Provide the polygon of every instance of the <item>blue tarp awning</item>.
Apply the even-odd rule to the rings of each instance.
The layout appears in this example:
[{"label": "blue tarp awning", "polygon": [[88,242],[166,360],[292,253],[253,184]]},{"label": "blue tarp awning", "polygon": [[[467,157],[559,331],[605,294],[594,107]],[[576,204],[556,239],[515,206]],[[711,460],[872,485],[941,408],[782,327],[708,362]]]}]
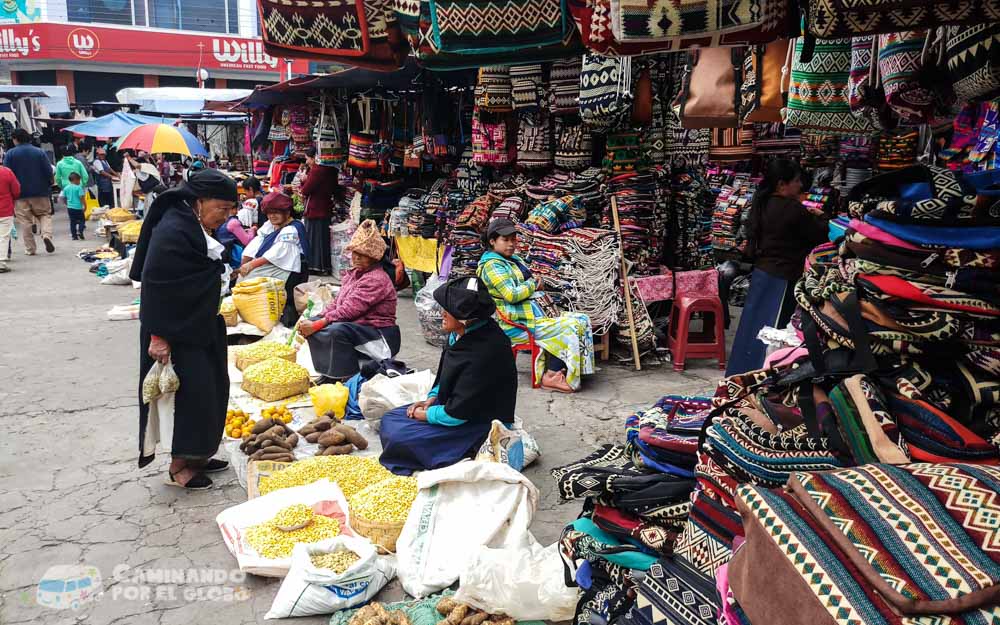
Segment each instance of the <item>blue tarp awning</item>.
[{"label": "blue tarp awning", "polygon": [[157,117],[116,111],[93,120],[66,127],[64,130],[80,135],[98,137],[121,137],[137,126],[150,123],[170,123],[174,121]]}]

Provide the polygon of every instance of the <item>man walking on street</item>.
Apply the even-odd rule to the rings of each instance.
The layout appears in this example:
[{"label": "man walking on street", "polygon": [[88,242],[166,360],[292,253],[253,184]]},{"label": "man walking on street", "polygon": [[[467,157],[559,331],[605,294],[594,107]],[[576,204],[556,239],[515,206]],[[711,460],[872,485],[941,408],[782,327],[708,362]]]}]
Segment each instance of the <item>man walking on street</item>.
[{"label": "man walking on street", "polygon": [[98,205],[112,208],[116,206],[113,187],[113,182],[119,174],[113,170],[106,157],[106,149],[102,147],[98,147],[96,153],[96,157],[93,163],[93,169],[97,178],[96,183],[98,190]]},{"label": "man walking on street", "polygon": [[12,170],[4,166],[0,166],[0,273],[6,273],[10,271],[6,263],[9,259],[10,239],[14,221],[14,210],[15,202],[19,197],[21,189],[20,185]]},{"label": "man walking on street", "polygon": [[56,250],[52,242],[52,208],[50,196],[53,177],[51,164],[43,151],[39,148],[31,144],[31,136],[25,129],[17,129],[14,133],[13,139],[15,146],[5,154],[4,165],[12,170],[21,188],[20,198],[15,201],[15,217],[19,227],[18,229],[27,255],[32,256],[36,254],[36,244],[32,228],[33,221],[37,220],[40,232],[47,252],[51,253]]},{"label": "man walking on street", "polygon": [[57,163],[55,173],[55,183],[61,189],[69,184],[69,175],[74,172],[79,174],[81,179],[80,185],[85,188],[89,185],[89,177],[86,166],[77,158],[77,152],[74,144],[69,144],[66,149],[63,158]]}]

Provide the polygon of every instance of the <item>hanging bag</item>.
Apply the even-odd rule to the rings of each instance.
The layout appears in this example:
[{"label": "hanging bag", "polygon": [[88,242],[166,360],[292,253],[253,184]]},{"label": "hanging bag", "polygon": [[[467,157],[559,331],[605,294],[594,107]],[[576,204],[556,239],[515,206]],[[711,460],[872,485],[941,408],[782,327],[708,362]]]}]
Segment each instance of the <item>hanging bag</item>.
[{"label": "hanging bag", "polygon": [[523,169],[539,169],[552,167],[553,157],[551,142],[551,131],[548,117],[539,113],[534,115],[524,115],[520,117],[518,130],[517,145],[517,165]]},{"label": "hanging bag", "polygon": [[512,86],[509,67],[503,66],[486,66],[479,70],[477,85],[475,91],[475,105],[482,110],[492,112],[508,112],[513,110]]},{"label": "hanging bag", "polygon": [[822,130],[831,134],[870,134],[874,129],[871,120],[852,114],[848,98],[848,83],[851,66],[851,39],[836,39],[816,41],[811,60],[803,61],[803,38],[796,38],[792,51],[788,105],[784,112],[784,124],[802,129]]},{"label": "hanging bag", "polygon": [[488,165],[505,165],[510,163],[512,158],[508,144],[508,136],[506,118],[497,115],[491,120],[484,120],[484,116],[478,109],[474,112],[472,123],[473,162]]},{"label": "hanging bag", "polygon": [[811,0],[805,4],[803,19],[808,34],[819,39],[829,39],[887,33],[949,25],[973,25],[1000,20],[1000,0],[964,0],[960,2],[935,0],[928,2],[889,0]]},{"label": "hanging bag", "polygon": [[767,44],[755,46],[744,61],[743,85],[741,89],[741,117],[744,122],[781,122],[781,110],[785,105],[785,92],[782,87],[783,83],[783,73],[789,45],[789,39],[780,39]]},{"label": "hanging bag", "polygon": [[485,3],[474,0],[420,0],[422,18],[426,4],[429,21],[420,20],[419,27],[423,29],[425,22],[429,27],[425,36],[435,54],[446,53],[469,56],[509,53],[567,43],[574,31],[565,0],[511,0]]},{"label": "hanging bag", "polygon": [[916,125],[928,123],[934,118],[936,97],[932,85],[923,83],[922,78],[924,68],[934,61],[934,49],[930,44],[934,34],[926,31],[903,31],[879,35],[878,54],[877,64],[886,103],[899,118],[907,125]]},{"label": "hanging bag", "polygon": [[691,52],[691,69],[688,74],[681,106],[681,119],[684,128],[717,128],[738,126],[738,97],[736,85],[736,76],[742,65],[742,58],[736,50],[725,48],[709,48]]},{"label": "hanging bag", "polygon": [[[969,27],[950,27],[947,31],[946,55],[947,65],[956,99],[961,102],[992,100],[1000,96],[1000,25],[995,22],[982,24]],[[994,16],[993,20],[1000,19]]]},{"label": "hanging bag", "polygon": [[374,170],[378,168],[379,164],[376,148],[377,138],[375,134],[371,129],[371,98],[361,97],[357,103],[363,126],[363,131],[351,133],[349,143],[348,166],[355,169],[366,170]]},{"label": "hanging bag", "polygon": [[613,58],[589,53],[584,55],[580,77],[580,86],[579,105],[581,117],[585,123],[596,129],[609,129],[619,124],[629,112],[632,100],[631,58]]},{"label": "hanging bag", "polygon": [[572,124],[563,120],[560,124],[558,132],[558,144],[555,154],[554,162],[557,167],[573,171],[579,171],[585,169],[591,165],[593,149],[592,136],[589,128],[582,123]]},{"label": "hanging bag", "polygon": [[610,30],[615,40],[624,44],[644,44],[649,47],[646,51],[667,50],[680,50],[697,46],[703,48],[762,43],[788,34],[789,2],[782,0],[712,0],[700,3],[686,3],[679,6],[672,2],[650,2],[646,0],[610,0]]}]

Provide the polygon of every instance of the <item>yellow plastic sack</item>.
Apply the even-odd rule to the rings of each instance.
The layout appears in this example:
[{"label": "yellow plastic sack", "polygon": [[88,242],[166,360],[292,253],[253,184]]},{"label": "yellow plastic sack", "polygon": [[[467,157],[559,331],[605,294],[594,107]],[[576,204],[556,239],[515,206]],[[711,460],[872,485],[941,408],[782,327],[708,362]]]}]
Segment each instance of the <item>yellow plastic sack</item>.
[{"label": "yellow plastic sack", "polygon": [[84,208],[85,216],[85,220],[90,220],[92,213],[94,209],[99,207],[99,201],[88,191],[85,198],[85,210]]},{"label": "yellow plastic sack", "polygon": [[232,299],[241,318],[264,332],[270,332],[278,322],[282,314],[287,297],[284,286],[284,281],[267,277],[249,279],[239,283],[232,288]]},{"label": "yellow plastic sack", "polygon": [[321,416],[329,414],[333,414],[337,419],[343,419],[346,411],[346,406],[349,396],[349,389],[339,382],[332,384],[324,384],[311,387],[309,392],[316,415]]}]

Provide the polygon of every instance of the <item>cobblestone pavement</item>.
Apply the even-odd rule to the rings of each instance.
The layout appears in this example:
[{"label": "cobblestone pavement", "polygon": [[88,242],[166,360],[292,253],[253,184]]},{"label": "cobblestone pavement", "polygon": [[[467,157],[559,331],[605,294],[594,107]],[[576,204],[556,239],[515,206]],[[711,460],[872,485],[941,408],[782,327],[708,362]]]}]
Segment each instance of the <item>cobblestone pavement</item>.
[{"label": "cobblestone pavement", "polygon": [[[232,625],[262,622],[280,582],[251,576],[240,583],[193,580],[168,585],[138,584],[128,577],[139,570],[233,571],[236,563],[223,544],[214,519],[225,508],[247,499],[232,471],[214,476],[216,489],[190,494],[164,484],[167,459],[161,455],[147,468],[137,469],[137,393],[138,321],[107,322],[105,314],[112,305],[129,303],[139,294],[128,286],[102,286],[75,254],[84,244],[68,241],[66,216],[56,215],[56,253],[25,257],[19,242],[15,242],[11,274],[0,275],[7,326],[0,339],[0,424],[3,430],[0,469],[0,624],[38,623],[145,624],[167,625],[201,623]],[[532,529],[539,541],[547,544],[557,539],[562,526],[579,514],[579,502],[560,503],[548,470],[583,456],[599,445],[623,439],[622,418],[668,393],[696,394],[712,390],[720,372],[708,361],[680,374],[666,366],[638,371],[604,363],[575,396],[558,395],[530,389],[527,358],[522,358],[517,412],[540,443],[543,458],[525,472],[543,493]],[[76,611],[51,609],[36,604],[36,588],[45,571],[56,565],[90,565],[101,571],[104,595]],[[402,359],[416,368],[435,368],[439,353],[420,338],[412,300],[400,299],[399,320],[404,332]],[[324,616],[294,621],[325,624]],[[220,587],[243,589],[236,596]],[[385,592],[398,597],[398,586]]]}]

